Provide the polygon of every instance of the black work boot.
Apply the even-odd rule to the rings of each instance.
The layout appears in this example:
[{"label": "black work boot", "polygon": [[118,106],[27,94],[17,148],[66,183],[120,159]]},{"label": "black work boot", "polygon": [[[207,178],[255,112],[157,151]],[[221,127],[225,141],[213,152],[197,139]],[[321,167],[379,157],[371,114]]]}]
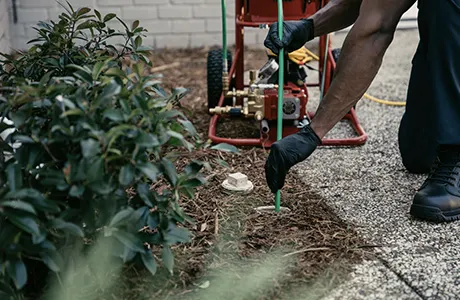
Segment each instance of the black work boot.
[{"label": "black work boot", "polygon": [[420,188],[413,199],[413,203],[410,210],[411,215],[418,218],[430,221],[439,222],[444,222],[460,220],[460,146],[440,146],[437,157],[429,176]]}]

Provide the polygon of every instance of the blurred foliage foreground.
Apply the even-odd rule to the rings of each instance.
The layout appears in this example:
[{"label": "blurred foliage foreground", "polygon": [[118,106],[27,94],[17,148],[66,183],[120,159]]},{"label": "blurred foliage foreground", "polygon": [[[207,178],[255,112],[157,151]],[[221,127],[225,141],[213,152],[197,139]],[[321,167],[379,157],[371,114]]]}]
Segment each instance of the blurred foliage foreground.
[{"label": "blurred foliage foreground", "polygon": [[[37,37],[29,51],[19,53],[19,58],[0,53],[0,89],[0,134],[0,171],[0,299],[22,299],[24,289],[31,285],[42,287],[44,277],[57,282],[58,294],[54,299],[74,298],[84,285],[83,277],[94,283],[103,280],[108,267],[130,262],[143,266],[153,274],[157,271],[158,260],[152,255],[152,245],[161,247],[161,264],[172,273],[175,259],[169,246],[190,240],[189,231],[180,225],[192,221],[177,204],[180,197],[193,197],[195,189],[206,182],[200,171],[207,165],[199,161],[192,161],[179,171],[175,164],[176,150],[194,151],[211,147],[200,140],[192,124],[177,107],[186,90],[178,87],[168,94],[161,86],[161,75],[147,73],[149,49],[142,45],[145,29],[136,21],[128,25],[114,14],[101,15],[98,11],[87,8],[74,9],[68,2],[64,11],[56,21],[37,23]],[[74,276],[83,268],[89,268],[94,276]],[[125,30],[117,32],[108,25],[118,21]],[[92,247],[97,239],[106,250],[97,252]],[[150,187],[155,183],[161,183],[161,192]],[[114,38],[124,40],[123,44],[110,44]],[[93,250],[100,254],[92,257]],[[226,149],[221,144],[216,149]]]}]

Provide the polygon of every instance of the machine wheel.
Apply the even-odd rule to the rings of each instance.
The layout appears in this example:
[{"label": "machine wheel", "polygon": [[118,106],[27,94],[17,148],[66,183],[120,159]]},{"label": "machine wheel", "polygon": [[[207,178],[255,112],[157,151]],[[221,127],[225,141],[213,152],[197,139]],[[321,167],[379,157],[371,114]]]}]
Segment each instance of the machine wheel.
[{"label": "machine wheel", "polygon": [[[222,72],[223,64],[222,53],[222,49],[215,49],[208,52],[207,61],[207,88],[208,104],[208,108],[214,108],[218,104],[222,91]],[[231,52],[227,50],[227,55],[228,67],[230,68],[232,64],[232,59]],[[232,99],[225,99],[224,105],[232,105]]]},{"label": "machine wheel", "polygon": [[337,63],[338,60],[340,55],[341,49],[342,48],[335,48],[337,49],[333,49],[332,52],[331,50],[333,58],[336,63]]}]

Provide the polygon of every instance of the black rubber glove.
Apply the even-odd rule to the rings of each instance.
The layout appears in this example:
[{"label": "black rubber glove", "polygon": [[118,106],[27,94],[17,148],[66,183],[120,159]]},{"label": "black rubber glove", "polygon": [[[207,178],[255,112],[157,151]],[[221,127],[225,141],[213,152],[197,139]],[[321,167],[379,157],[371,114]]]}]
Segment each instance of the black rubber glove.
[{"label": "black rubber glove", "polygon": [[271,147],[270,153],[265,165],[266,180],[270,190],[274,193],[281,189],[284,185],[286,175],[292,166],[308,158],[321,143],[321,139],[316,134],[308,124],[297,133],[292,134],[274,143]]},{"label": "black rubber glove", "polygon": [[271,50],[274,54],[278,55],[281,48],[285,48],[285,50],[289,53],[299,49],[307,42],[314,38],[314,27],[312,19],[302,19],[298,21],[287,21],[283,22],[283,39],[281,42],[279,38],[278,23],[274,23],[270,26],[269,31],[264,42],[265,47]]}]

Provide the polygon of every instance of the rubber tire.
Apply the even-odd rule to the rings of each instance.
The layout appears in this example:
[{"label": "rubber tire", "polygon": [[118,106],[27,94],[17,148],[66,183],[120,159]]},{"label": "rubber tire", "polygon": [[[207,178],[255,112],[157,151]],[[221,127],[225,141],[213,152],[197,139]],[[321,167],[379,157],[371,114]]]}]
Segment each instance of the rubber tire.
[{"label": "rubber tire", "polygon": [[341,48],[335,48],[337,49],[333,49],[332,52],[331,50],[333,58],[336,63],[337,63],[338,60],[340,56]]},{"label": "rubber tire", "polygon": [[[223,67],[222,49],[213,49],[208,52],[207,61],[207,89],[208,105],[208,109],[213,108],[217,105],[221,96],[222,92],[222,65]],[[230,68],[232,64],[232,57],[231,52],[227,50],[227,57],[228,67]],[[224,105],[232,105],[232,99],[224,99]]]}]

